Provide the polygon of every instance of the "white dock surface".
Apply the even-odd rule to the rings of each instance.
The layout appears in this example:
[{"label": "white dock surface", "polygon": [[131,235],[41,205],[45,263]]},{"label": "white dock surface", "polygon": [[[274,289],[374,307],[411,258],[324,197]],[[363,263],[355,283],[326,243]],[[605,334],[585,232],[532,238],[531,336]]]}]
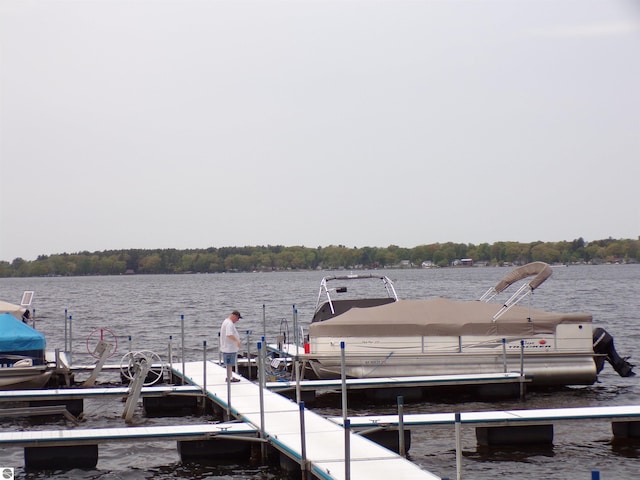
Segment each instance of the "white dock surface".
[{"label": "white dock surface", "polygon": [[[345,433],[342,427],[309,410],[304,410],[304,417],[306,436],[306,455],[310,468],[316,476],[329,480],[345,480]],[[440,478],[385,448],[352,432],[350,438],[351,457],[350,468],[351,477],[355,479],[436,480]],[[298,404],[265,389],[263,393],[266,438],[277,448],[286,453],[292,458],[298,460],[302,458],[302,447],[300,429],[300,410]],[[260,411],[259,386],[241,377],[241,382],[231,383],[231,396],[230,409],[236,417],[251,424],[260,430]],[[226,369],[207,361],[207,376],[206,380],[207,394],[223,407],[227,408],[227,396]],[[203,362],[187,362],[185,366],[186,380],[200,386],[204,384]],[[182,374],[182,365],[174,365],[174,369],[178,374]]]},{"label": "white dock surface", "polygon": [[157,440],[201,440],[210,438],[215,435],[229,435],[256,434],[255,428],[244,423],[225,423],[215,424],[208,424],[168,426],[128,427],[118,428],[76,429],[34,431],[0,432],[0,446],[24,447],[89,444],[96,444],[109,441]]},{"label": "white dock surface", "polygon": [[[464,412],[460,414],[462,424],[487,425],[495,424],[506,425],[520,425],[544,422],[593,419],[636,420],[640,419],[640,405],[630,405],[628,406],[585,407],[498,411]],[[455,424],[455,413],[436,413],[432,414],[411,414],[403,416],[403,422],[405,426],[451,424]],[[352,428],[360,428],[381,425],[397,426],[399,421],[398,415],[382,415],[378,416],[349,417]],[[333,417],[329,419],[339,425],[343,422],[342,417]]]},{"label": "white dock surface", "polygon": [[[93,387],[91,388],[72,388],[50,389],[4,391],[0,391],[0,402],[5,401],[26,401],[85,398],[111,396],[125,396],[129,393],[130,387]],[[202,391],[200,388],[190,385],[182,386],[157,386],[143,387],[141,393],[142,397],[149,396],[165,396],[175,394],[196,394]]]},{"label": "white dock surface", "polygon": [[[462,386],[513,383],[519,383],[521,380],[528,384],[529,379],[523,379],[518,373],[493,373],[489,374],[414,376],[410,377],[364,378],[349,378],[345,380],[348,389],[395,388]],[[302,390],[335,388],[341,389],[342,379],[324,379],[322,380],[304,380],[300,381]],[[276,382],[267,382],[266,387],[271,390],[278,391],[296,389],[296,381],[278,381]]]}]

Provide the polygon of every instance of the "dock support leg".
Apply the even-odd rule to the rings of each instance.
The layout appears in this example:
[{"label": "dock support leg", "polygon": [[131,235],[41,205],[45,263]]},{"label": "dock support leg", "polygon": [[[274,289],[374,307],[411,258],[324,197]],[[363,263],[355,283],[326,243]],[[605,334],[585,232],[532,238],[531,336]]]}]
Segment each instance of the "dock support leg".
[{"label": "dock support leg", "polygon": [[232,371],[232,367],[230,364],[226,366],[226,377],[227,397],[226,414],[225,421],[232,421],[231,412],[231,385]]},{"label": "dock support leg", "polygon": [[462,477],[462,452],[461,429],[461,413],[456,411],[455,416],[455,427],[456,449],[456,480],[460,480]]},{"label": "dock support leg", "polygon": [[304,410],[305,412],[304,402],[299,402],[300,426],[301,448],[301,476],[302,480],[307,480],[307,466],[306,443],[306,434],[305,423]]},{"label": "dock support leg", "polygon": [[350,430],[351,432],[350,424],[350,420],[347,418],[344,424],[345,444],[345,453],[344,457],[345,471],[344,475],[345,480],[350,480],[350,476],[351,470],[350,465],[351,461]]},{"label": "dock support leg", "polygon": [[404,421],[404,401],[403,396],[398,396],[397,399],[398,407],[398,411],[399,425],[398,427],[399,453],[402,457],[406,457],[406,451]]}]

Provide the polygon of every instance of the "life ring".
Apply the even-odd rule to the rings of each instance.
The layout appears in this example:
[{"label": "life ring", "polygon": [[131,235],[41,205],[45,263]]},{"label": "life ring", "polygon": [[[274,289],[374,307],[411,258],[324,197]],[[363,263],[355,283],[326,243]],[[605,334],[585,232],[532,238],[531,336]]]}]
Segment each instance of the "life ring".
[{"label": "life ring", "polygon": [[[105,341],[105,332],[107,332],[110,338],[112,338],[114,342],[106,342],[113,346],[111,353],[109,354],[107,358],[112,357],[117,352],[118,342],[117,336],[110,330],[106,328],[101,327],[94,330],[87,336],[86,343],[86,347],[89,354],[95,358],[100,358],[101,354],[96,352],[97,346],[100,341]],[[97,332],[100,332],[100,337],[93,350],[90,346],[90,342],[94,336]]]}]

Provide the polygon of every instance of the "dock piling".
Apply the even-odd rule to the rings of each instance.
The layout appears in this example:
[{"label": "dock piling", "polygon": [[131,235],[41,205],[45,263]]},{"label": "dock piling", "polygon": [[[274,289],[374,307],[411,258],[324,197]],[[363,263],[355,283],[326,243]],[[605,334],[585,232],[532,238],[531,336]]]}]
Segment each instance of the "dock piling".
[{"label": "dock piling", "polygon": [[266,306],[264,303],[262,306],[262,312],[263,332],[263,336],[262,334],[263,339],[263,343],[266,338]]},{"label": "dock piling", "polygon": [[304,412],[305,409],[304,402],[299,402],[300,422],[301,451],[301,472],[302,480],[307,480],[307,464],[306,441],[306,434]]},{"label": "dock piling", "polygon": [[462,480],[462,458],[461,435],[461,416],[460,412],[456,412],[454,417],[455,419],[455,430],[456,452],[456,480]]},{"label": "dock piling", "polygon": [[207,343],[205,339],[203,342],[203,389],[202,391],[203,395],[206,395],[207,387]]},{"label": "dock piling", "polygon": [[250,330],[246,330],[246,335],[247,341],[246,339],[247,349],[247,378],[252,381],[251,362],[251,335],[252,331]]},{"label": "dock piling", "polygon": [[503,362],[503,369],[504,373],[507,373],[508,369],[507,364],[506,342],[506,339],[502,337]]},{"label": "dock piling", "polygon": [[406,457],[405,437],[404,424],[404,403],[403,396],[397,396],[399,427],[398,425],[399,445],[399,453],[402,457]]},{"label": "dock piling", "polygon": [[[258,354],[257,358],[258,362],[259,397],[260,417],[260,438],[264,440],[266,438],[265,429],[264,393],[264,390],[266,382],[265,375],[264,358],[262,350],[264,339],[263,341],[257,343]],[[267,456],[266,447],[266,443],[261,443],[261,459],[264,465]]]},{"label": "dock piling", "polygon": [[182,369],[182,383],[180,384],[184,385],[186,375],[185,374],[185,343],[184,320],[184,314],[180,314],[181,324],[181,347]]},{"label": "dock piling", "polygon": [[341,354],[341,374],[342,388],[341,386],[343,421],[343,426],[348,419],[347,410],[347,397],[346,374],[346,370],[345,347],[345,342],[341,340],[340,344]]},{"label": "dock piling", "polygon": [[168,348],[168,352],[169,374],[169,379],[170,383],[174,384],[173,365],[172,343],[172,335],[169,336]]},{"label": "dock piling", "polygon": [[300,365],[297,353],[294,359],[295,380],[296,382],[296,402],[299,403],[302,401],[301,395],[300,374]]},{"label": "dock piling", "polygon": [[345,480],[350,480],[350,460],[351,456],[350,433],[351,430],[350,425],[350,420],[347,418],[344,423],[345,445],[344,465],[345,469]]},{"label": "dock piling", "polygon": [[72,361],[73,353],[73,344],[72,323],[72,315],[69,315],[69,351],[68,349],[69,355],[69,366],[73,365],[73,359]]},{"label": "dock piling", "polygon": [[64,351],[67,352],[69,351],[68,344],[68,311],[66,308],[64,311],[65,318],[64,319],[64,340],[65,342],[64,347]]}]

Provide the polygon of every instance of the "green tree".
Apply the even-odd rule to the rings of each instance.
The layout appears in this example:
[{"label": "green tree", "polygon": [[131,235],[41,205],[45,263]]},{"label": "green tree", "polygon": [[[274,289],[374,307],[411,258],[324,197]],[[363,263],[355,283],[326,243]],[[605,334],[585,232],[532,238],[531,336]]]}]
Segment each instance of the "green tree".
[{"label": "green tree", "polygon": [[162,257],[158,254],[153,254],[144,256],[139,260],[138,270],[140,273],[153,274],[161,273],[162,269]]}]

